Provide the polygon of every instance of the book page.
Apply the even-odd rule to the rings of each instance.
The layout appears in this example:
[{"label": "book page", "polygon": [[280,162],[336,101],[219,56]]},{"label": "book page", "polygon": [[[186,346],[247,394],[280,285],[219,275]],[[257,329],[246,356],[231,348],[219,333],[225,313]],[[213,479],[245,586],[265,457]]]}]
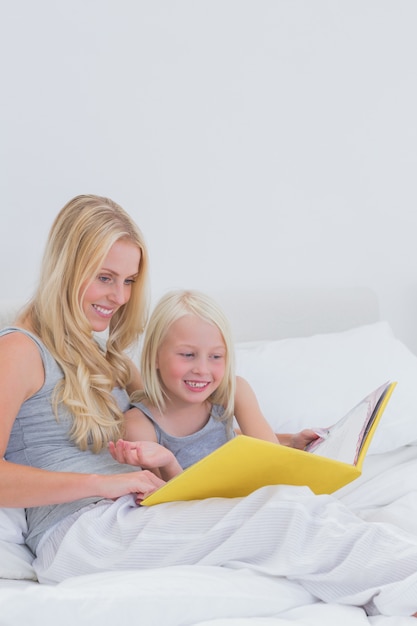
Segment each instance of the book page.
[{"label": "book page", "polygon": [[322,436],[307,446],[306,451],[354,465],[356,465],[361,448],[366,439],[366,436],[374,420],[378,413],[378,408],[390,384],[386,383],[372,392],[335,424],[325,429],[318,429],[318,433]]}]

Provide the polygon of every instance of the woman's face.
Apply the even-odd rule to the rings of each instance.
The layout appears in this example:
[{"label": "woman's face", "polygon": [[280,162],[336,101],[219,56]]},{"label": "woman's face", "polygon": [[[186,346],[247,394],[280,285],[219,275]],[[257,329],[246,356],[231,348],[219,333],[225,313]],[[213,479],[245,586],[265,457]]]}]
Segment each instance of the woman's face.
[{"label": "woman's face", "polygon": [[[107,328],[114,313],[130,299],[132,287],[138,274],[141,254],[137,246],[128,240],[120,240],[113,245],[105,259],[99,272],[86,289],[82,304],[82,308],[94,332],[101,332]],[[82,294],[85,285],[81,289]]]}]

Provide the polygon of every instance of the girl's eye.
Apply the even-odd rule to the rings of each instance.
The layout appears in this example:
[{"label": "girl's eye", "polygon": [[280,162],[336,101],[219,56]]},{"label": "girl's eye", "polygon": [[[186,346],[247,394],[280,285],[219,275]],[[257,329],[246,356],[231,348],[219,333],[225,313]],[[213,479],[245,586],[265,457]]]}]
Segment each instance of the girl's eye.
[{"label": "girl's eye", "polygon": [[129,286],[130,285],[134,284],[135,283],[135,279],[131,278],[124,280],[124,283]]},{"label": "girl's eye", "polygon": [[192,357],[195,355],[192,353],[180,353],[180,357],[181,356],[188,358]]},{"label": "girl's eye", "polygon": [[214,354],[213,356],[212,354],[212,357],[214,360],[218,360],[223,358],[223,355],[218,354]]}]

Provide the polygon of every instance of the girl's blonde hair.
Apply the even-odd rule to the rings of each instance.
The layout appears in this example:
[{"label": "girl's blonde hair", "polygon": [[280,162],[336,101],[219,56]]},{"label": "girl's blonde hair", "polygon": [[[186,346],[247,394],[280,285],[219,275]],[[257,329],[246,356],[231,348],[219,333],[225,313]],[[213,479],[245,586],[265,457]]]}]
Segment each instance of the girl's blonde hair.
[{"label": "girl's blonde hair", "polygon": [[157,366],[158,351],[172,323],[186,315],[194,315],[216,326],[221,334],[226,348],[225,363],[225,374],[219,386],[209,399],[212,404],[218,404],[224,407],[223,420],[232,419],[234,414],[234,402],[236,383],[234,349],[230,324],[224,313],[215,301],[205,294],[194,290],[179,290],[169,292],[161,298],[155,307],[149,319],[144,338],[141,355],[141,373],[143,385],[143,391],[132,394],[132,401],[139,401],[146,399],[162,413],[165,407],[165,395]]},{"label": "girl's blonde hair", "polygon": [[[108,441],[117,438],[122,431],[123,416],[112,394],[113,387],[125,388],[130,378],[129,362],[123,351],[139,338],[145,327],[148,311],[148,254],[142,233],[127,213],[111,199],[93,195],[79,195],[67,203],[57,216],[51,228],[42,263],[38,288],[19,318],[20,323],[27,323],[39,337],[62,368],[64,376],[55,389],[53,400],[56,414],[59,403],[63,403],[73,416],[71,437],[82,451],[89,447],[96,452],[102,449]],[[92,284],[113,244],[121,239],[137,246],[141,254],[138,276],[133,284],[129,301],[117,310],[110,322],[105,351],[97,342],[82,308],[85,288],[81,294],[82,286]]]}]

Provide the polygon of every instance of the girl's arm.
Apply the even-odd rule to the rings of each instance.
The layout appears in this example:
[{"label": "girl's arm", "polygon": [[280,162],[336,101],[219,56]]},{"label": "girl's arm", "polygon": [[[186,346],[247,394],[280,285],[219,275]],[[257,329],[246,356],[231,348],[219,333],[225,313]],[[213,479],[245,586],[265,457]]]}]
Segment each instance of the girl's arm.
[{"label": "girl's arm", "polygon": [[117,462],[149,469],[164,480],[167,481],[183,471],[174,454],[162,445],[152,441],[128,441],[120,439],[116,443],[112,442],[109,443],[109,452]]},{"label": "girl's arm", "polygon": [[156,432],[153,424],[149,418],[138,408],[132,407],[124,413],[124,439],[128,441],[148,441],[157,442]]},{"label": "girl's arm", "polygon": [[146,468],[151,470],[165,481],[170,479],[184,471],[171,451],[158,443],[156,433],[154,426],[148,417],[138,408],[134,407],[125,412],[124,434],[124,438],[115,443],[110,442],[108,447],[109,451],[113,457],[118,462]]},{"label": "girl's arm", "polygon": [[241,434],[276,443],[281,443],[264,416],[261,410],[256,396],[253,390],[249,384],[244,378],[237,376],[236,381],[235,406],[235,417],[239,427],[239,431]]},{"label": "girl's arm", "polygon": [[281,444],[286,446],[304,450],[303,449],[309,444],[320,436],[317,433],[310,429],[305,429],[297,433],[280,433],[278,436]]},{"label": "girl's arm", "polygon": [[261,410],[254,391],[246,380],[238,376],[236,380],[235,411],[235,417],[240,429],[235,431],[242,434],[296,448],[303,449],[313,440],[319,436],[312,430],[306,429],[296,434],[276,434],[268,423]]}]

